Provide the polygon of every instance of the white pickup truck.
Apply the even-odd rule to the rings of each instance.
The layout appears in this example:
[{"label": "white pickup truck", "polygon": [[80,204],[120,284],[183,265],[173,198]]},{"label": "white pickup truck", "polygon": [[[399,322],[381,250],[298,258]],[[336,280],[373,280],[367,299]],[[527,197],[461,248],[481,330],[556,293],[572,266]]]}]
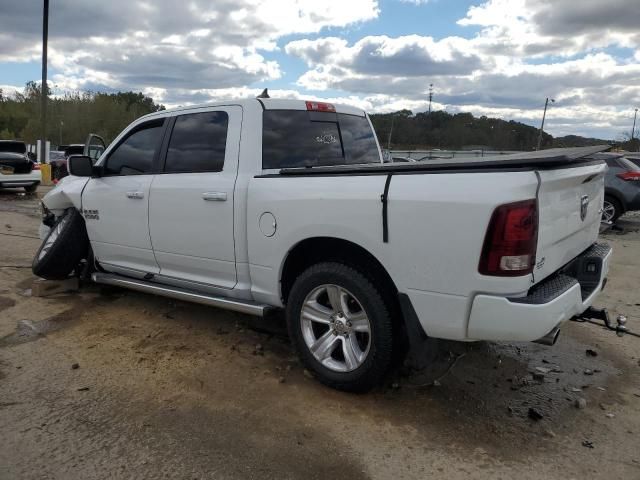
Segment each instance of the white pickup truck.
[{"label": "white pickup truck", "polygon": [[369,118],[361,109],[319,102],[265,98],[244,100],[158,112],[136,120],[118,136],[93,166],[90,157],[70,157],[69,176],[43,198],[42,244],[33,262],[34,274],[47,278],[60,278],[81,270],[94,281],[262,316],[272,309],[286,309],[290,336],[306,367],[328,386],[361,392],[381,382],[397,351],[428,336],[462,341],[495,340],[555,342],[560,324],[587,309],[605,284],[611,248],[597,242],[603,199],[604,162],[583,158],[599,148],[556,150],[453,163],[449,160],[385,165]]}]

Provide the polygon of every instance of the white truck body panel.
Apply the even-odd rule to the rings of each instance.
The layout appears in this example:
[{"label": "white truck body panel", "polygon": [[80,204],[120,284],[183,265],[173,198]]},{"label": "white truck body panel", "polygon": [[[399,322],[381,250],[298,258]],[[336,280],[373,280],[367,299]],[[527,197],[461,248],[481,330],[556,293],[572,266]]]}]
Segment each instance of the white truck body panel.
[{"label": "white truck body panel", "polygon": [[[108,147],[98,163],[99,166],[127,131],[147,119],[222,109],[231,113],[223,172],[137,175],[86,179],[70,176],[44,198],[45,204],[53,211],[73,206],[86,210],[99,210],[99,221],[84,217],[97,261],[108,271],[140,277],[150,273],[159,282],[280,307],[284,304],[281,282],[285,262],[292,249],[307,239],[326,238],[345,240],[367,251],[383,266],[400,294],[407,294],[425,332],[430,336],[460,340],[534,340],[590,305],[602,285],[585,300],[573,287],[549,304],[531,306],[512,302],[508,298],[525,297],[533,286],[556,272],[596,241],[603,195],[603,164],[551,169],[515,169],[393,174],[387,198],[389,242],[383,242],[381,197],[387,180],[386,173],[331,175],[279,175],[277,170],[262,169],[262,110],[307,110],[304,101],[266,99],[237,101],[157,113],[137,120]],[[538,264],[532,274],[510,277],[481,275],[477,267],[491,215],[499,205],[537,198],[539,218],[537,253]],[[337,105],[336,112],[364,116],[363,110]],[[205,194],[226,194],[226,201],[207,201],[201,197]],[[585,218],[581,220],[581,203],[586,195],[589,200]],[[131,191],[143,191],[143,199],[129,199],[126,194]]]}]

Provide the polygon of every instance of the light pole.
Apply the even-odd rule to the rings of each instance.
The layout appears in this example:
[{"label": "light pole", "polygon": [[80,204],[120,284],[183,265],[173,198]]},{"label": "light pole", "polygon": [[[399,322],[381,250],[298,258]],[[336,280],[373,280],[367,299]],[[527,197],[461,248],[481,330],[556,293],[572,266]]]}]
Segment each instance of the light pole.
[{"label": "light pole", "polygon": [[635,140],[634,139],[635,131],[636,120],[638,109],[638,108],[635,109],[633,125],[631,133],[631,141]]},{"label": "light pole", "polygon": [[433,90],[433,86],[432,82],[429,86],[429,99],[428,114],[430,115],[432,107]]},{"label": "light pole", "polygon": [[547,97],[545,103],[544,109],[541,126],[540,128],[536,151],[537,150],[540,150],[541,144],[544,125],[546,114],[547,109],[549,101],[553,103],[556,101]]},{"label": "light pole", "polygon": [[46,163],[45,154],[46,150],[47,126],[47,99],[48,95],[47,82],[47,55],[48,33],[49,0],[44,0],[43,9],[43,33],[42,54],[42,72],[41,95],[41,147],[40,160],[42,163]]},{"label": "light pole", "polygon": [[61,144],[62,146],[62,129],[64,124],[62,119],[61,121],[60,119],[59,128],[59,142],[58,146],[59,148]]}]

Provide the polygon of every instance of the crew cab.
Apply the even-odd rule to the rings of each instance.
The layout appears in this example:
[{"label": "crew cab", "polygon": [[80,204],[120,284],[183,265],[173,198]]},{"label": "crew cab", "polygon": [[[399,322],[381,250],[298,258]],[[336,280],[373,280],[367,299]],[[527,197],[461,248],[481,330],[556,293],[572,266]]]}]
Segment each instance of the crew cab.
[{"label": "crew cab", "polygon": [[42,244],[32,264],[35,275],[57,279],[81,270],[94,281],[262,316],[275,309],[285,310],[290,336],[306,367],[328,386],[351,391],[367,390],[382,381],[396,351],[431,337],[463,341],[494,340],[555,342],[561,323],[587,310],[606,281],[611,248],[597,242],[603,202],[603,180],[607,166],[600,160],[582,158],[604,148],[562,149],[461,161],[448,159],[385,165],[367,113],[354,107],[311,101],[258,98],[157,112],[136,120],[109,145],[95,165],[88,156],[70,157],[68,176],[43,198]]},{"label": "crew cab", "polygon": [[27,148],[25,142],[14,140],[0,140],[0,188],[23,188],[27,193],[31,193],[35,192],[42,179],[40,168],[40,164],[32,160],[27,152]]}]

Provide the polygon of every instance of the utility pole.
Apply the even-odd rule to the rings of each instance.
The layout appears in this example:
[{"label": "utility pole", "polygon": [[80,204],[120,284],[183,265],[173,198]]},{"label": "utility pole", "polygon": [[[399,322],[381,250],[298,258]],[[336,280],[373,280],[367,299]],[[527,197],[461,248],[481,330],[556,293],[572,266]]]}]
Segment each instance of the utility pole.
[{"label": "utility pole", "polygon": [[392,134],[395,118],[395,112],[394,114],[393,112],[392,117],[391,125],[388,137],[388,142],[387,149],[390,153],[390,149]]},{"label": "utility pole", "polygon": [[49,0],[44,0],[43,13],[43,25],[42,64],[41,102],[41,148],[40,161],[44,163],[46,160],[44,156],[46,151],[47,127],[47,101],[48,97],[47,80],[47,57],[48,35]]},{"label": "utility pole", "polygon": [[631,133],[631,141],[633,141],[635,137],[634,138],[635,132],[636,118],[637,116],[638,108],[635,109],[633,125]]},{"label": "utility pole", "polygon": [[432,109],[433,88],[433,86],[432,82],[429,86],[429,99],[428,114],[430,114]]},{"label": "utility pole", "polygon": [[540,150],[541,144],[544,125],[546,114],[547,109],[549,101],[550,100],[553,104],[555,101],[554,99],[550,99],[547,96],[545,103],[544,109],[541,126],[540,128],[536,151],[537,150]]}]

